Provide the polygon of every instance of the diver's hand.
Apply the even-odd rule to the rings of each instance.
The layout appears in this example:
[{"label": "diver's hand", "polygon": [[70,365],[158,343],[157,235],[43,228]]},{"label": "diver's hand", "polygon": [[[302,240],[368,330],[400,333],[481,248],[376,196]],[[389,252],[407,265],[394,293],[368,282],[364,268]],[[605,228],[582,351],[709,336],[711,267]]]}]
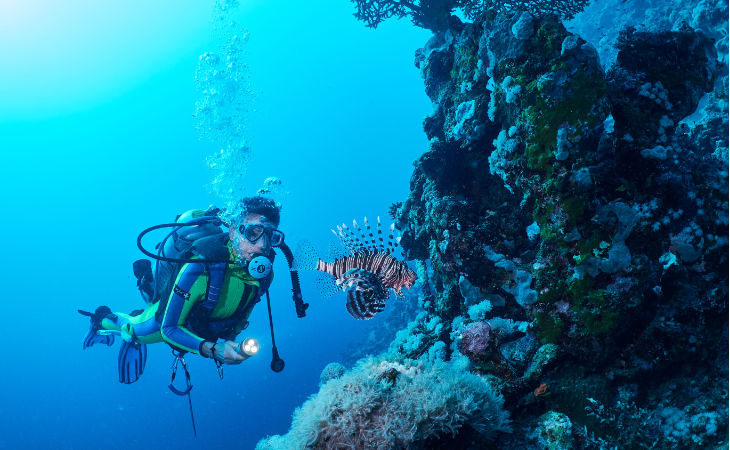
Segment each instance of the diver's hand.
[{"label": "diver's hand", "polygon": [[239,364],[245,360],[246,358],[238,352],[239,343],[231,341],[227,341],[223,342],[217,343],[214,346],[212,342],[204,342],[201,348],[201,353],[205,356],[209,357],[213,356],[219,362],[227,364]]}]

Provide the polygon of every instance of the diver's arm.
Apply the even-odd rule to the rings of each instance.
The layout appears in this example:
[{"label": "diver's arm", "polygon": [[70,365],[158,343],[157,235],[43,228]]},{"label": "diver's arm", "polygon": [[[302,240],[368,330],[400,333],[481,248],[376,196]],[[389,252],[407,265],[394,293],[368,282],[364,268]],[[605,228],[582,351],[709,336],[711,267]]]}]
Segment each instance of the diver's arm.
[{"label": "diver's arm", "polygon": [[204,340],[184,326],[186,322],[188,315],[201,296],[191,294],[197,282],[205,293],[205,279],[201,276],[204,272],[204,264],[191,263],[183,266],[176,280],[164,313],[161,328],[161,335],[166,342],[181,350],[193,353],[199,353],[200,347]]},{"label": "diver's arm", "polygon": [[214,343],[210,341],[204,341],[200,347],[200,355],[207,357],[213,357],[219,362],[227,364],[239,364],[245,360],[246,358],[238,352],[239,346],[240,344],[230,340],[224,342]]}]

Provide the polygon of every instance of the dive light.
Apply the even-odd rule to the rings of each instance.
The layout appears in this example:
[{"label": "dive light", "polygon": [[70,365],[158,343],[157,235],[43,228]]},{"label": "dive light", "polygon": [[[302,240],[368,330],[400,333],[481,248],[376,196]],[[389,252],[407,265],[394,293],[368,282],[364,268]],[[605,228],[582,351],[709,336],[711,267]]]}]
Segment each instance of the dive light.
[{"label": "dive light", "polygon": [[252,338],[245,338],[239,345],[237,351],[240,355],[245,357],[246,359],[257,354],[259,351],[260,347],[259,343],[256,339]]}]

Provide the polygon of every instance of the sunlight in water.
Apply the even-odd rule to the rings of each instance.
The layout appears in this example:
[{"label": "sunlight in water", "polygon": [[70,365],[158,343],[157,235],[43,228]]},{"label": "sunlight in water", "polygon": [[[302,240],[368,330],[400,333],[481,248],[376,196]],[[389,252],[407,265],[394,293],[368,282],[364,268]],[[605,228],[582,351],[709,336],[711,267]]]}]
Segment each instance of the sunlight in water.
[{"label": "sunlight in water", "polygon": [[0,120],[55,116],[90,108],[119,96],[147,80],[151,75],[167,69],[187,57],[191,47],[209,25],[208,20],[211,2],[192,2],[184,8],[172,0],[149,2],[138,0],[109,0],[101,2],[90,0],[59,1],[43,0],[0,0],[0,51],[3,56],[3,69],[0,73]]}]

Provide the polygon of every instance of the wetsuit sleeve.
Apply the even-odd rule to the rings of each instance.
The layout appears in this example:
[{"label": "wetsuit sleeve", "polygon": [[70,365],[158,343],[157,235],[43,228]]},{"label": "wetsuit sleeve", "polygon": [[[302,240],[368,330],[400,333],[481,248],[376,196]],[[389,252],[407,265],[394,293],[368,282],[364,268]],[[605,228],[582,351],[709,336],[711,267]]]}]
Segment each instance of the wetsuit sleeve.
[{"label": "wetsuit sleeve", "polygon": [[[192,353],[199,353],[200,346],[204,340],[185,327],[188,316],[193,307],[204,295],[207,282],[204,276],[204,264],[191,263],[183,266],[176,280],[164,313],[161,328],[161,335],[166,342],[181,350]],[[199,295],[202,289],[203,295]]]}]

